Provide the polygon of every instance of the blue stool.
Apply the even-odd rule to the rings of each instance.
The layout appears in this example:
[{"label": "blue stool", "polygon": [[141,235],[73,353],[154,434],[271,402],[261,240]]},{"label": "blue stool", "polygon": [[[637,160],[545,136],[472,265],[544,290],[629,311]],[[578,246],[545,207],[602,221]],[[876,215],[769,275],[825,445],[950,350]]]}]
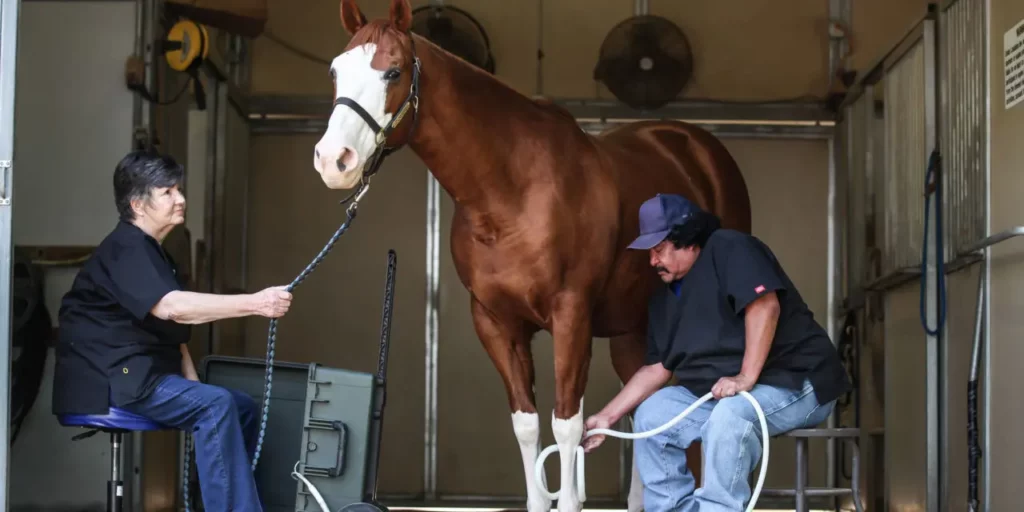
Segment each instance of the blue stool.
[{"label": "blue stool", "polygon": [[109,433],[111,442],[111,478],[108,482],[107,489],[107,512],[122,512],[123,487],[121,463],[121,450],[123,434],[141,431],[148,431],[165,430],[170,428],[161,424],[119,408],[110,407],[107,414],[60,415],[57,420],[62,426],[86,428],[90,430],[75,436],[71,440],[76,441],[90,437],[100,432]]}]

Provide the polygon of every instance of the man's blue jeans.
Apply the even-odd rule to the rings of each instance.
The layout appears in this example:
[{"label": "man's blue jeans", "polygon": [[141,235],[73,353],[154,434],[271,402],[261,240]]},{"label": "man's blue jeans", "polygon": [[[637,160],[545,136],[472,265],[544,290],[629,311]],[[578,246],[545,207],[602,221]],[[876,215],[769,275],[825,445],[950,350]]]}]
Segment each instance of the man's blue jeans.
[{"label": "man's blue jeans", "polygon": [[174,428],[191,431],[194,441],[194,454],[204,506],[206,511],[245,512],[262,510],[251,466],[258,434],[260,407],[252,398],[240,392],[189,380],[177,375],[171,375],[163,378],[147,398],[122,406],[127,410]]},{"label": "man's blue jeans", "polygon": [[[644,512],[691,512],[743,511],[752,493],[748,478],[762,454],[761,426],[756,411],[745,397],[737,395],[719,400],[710,399],[671,428],[655,436],[634,441],[634,455],[640,479],[644,485]],[[749,392],[759,403],[765,415],[770,437],[794,429],[814,427],[827,419],[836,403],[819,404],[808,380],[800,390],[794,390],[757,384]],[[699,399],[684,387],[676,385],[663,388],[644,401],[636,410],[634,431],[639,432],[655,429],[666,423]],[[696,440],[702,440],[703,462],[702,487],[695,490],[695,481],[686,464],[685,449]]]}]

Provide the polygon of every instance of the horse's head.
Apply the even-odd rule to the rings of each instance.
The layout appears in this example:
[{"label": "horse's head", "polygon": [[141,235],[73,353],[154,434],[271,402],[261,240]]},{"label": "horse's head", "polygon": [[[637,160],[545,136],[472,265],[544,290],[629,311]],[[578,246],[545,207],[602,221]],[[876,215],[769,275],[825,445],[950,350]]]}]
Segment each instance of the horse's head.
[{"label": "horse's head", "polygon": [[414,75],[414,54],[410,32],[411,12],[408,0],[391,0],[389,19],[368,21],[353,0],[342,0],[341,5],[341,19],[343,27],[353,36],[342,53],[332,60],[330,75],[334,85],[334,104],[325,133],[315,146],[314,166],[326,185],[333,189],[350,189],[357,185],[378,150],[382,150],[389,140],[407,136],[417,98],[411,94]]}]

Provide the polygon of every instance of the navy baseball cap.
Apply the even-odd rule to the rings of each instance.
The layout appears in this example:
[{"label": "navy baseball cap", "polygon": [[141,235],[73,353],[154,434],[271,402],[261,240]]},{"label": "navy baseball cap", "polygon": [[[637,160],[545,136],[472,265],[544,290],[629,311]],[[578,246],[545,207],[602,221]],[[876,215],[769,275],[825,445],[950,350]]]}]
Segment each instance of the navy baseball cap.
[{"label": "navy baseball cap", "polygon": [[640,234],[628,247],[632,249],[639,249],[646,250],[655,246],[665,239],[674,225],[682,224],[692,215],[701,209],[681,195],[669,194],[660,194],[644,202],[639,209],[639,226]]}]

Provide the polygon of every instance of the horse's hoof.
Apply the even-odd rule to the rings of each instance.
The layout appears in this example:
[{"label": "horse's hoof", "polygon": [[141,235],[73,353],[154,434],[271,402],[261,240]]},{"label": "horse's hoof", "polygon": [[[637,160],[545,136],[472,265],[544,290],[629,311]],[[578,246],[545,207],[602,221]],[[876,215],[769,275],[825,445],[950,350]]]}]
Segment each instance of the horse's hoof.
[{"label": "horse's hoof", "polygon": [[358,503],[353,503],[345,506],[340,509],[339,512],[386,512],[388,509],[369,503],[362,502]]},{"label": "horse's hoof", "polygon": [[532,501],[527,503],[527,512],[551,512],[552,509],[550,500],[545,500],[544,499]]},{"label": "horse's hoof", "polygon": [[564,502],[559,499],[557,511],[560,512],[582,512],[583,507],[581,503],[577,501],[575,502]]}]

